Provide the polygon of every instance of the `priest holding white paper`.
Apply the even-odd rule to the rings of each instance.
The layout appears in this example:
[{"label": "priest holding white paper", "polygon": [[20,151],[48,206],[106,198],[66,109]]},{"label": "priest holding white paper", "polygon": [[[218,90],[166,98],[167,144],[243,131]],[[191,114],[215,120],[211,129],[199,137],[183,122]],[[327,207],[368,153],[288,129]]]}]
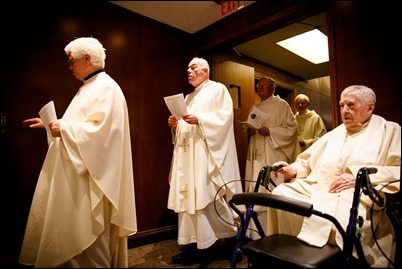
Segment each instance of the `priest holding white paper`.
[{"label": "priest holding white paper", "polygon": [[225,85],[209,79],[209,63],[203,58],[193,58],[188,65],[187,74],[189,82],[196,89],[185,97],[188,114],[183,114],[181,120],[173,116],[169,117],[168,124],[172,129],[174,148],[169,179],[170,187],[168,199],[168,208],[178,213],[178,244],[187,246],[184,251],[172,257],[172,264],[186,264],[199,263],[208,259],[223,258],[215,256],[222,253],[226,259],[230,259],[234,245],[230,245],[225,249],[216,249],[214,243],[220,239],[232,238],[234,244],[237,231],[235,224],[233,212],[227,203],[235,193],[241,193],[242,189],[235,142],[233,120],[234,116],[232,99]]},{"label": "priest holding white paper", "polygon": [[[248,143],[248,151],[246,163],[245,178],[245,191],[250,192],[254,191],[254,187],[260,170],[267,165],[271,165],[276,162],[286,160],[294,161],[294,152],[297,141],[297,128],[298,126],[290,106],[287,102],[274,94],[276,88],[276,84],[274,80],[263,76],[259,81],[257,87],[257,92],[261,100],[251,107],[249,117],[254,113],[256,108],[265,113],[266,117],[262,127],[257,129],[253,128],[246,128],[246,136]],[[254,210],[258,212],[262,227],[266,227],[266,208],[261,208],[255,205]],[[259,237],[258,233],[249,231],[248,236],[253,239]],[[277,184],[284,182],[282,178],[273,178]],[[258,191],[264,192],[268,192],[262,185]],[[256,229],[253,222],[250,222],[250,227]]]},{"label": "priest holding white paper", "polygon": [[121,88],[104,70],[106,54],[103,46],[97,39],[90,37],[83,37],[72,40],[64,49],[72,75],[83,83],[70,103],[62,118],[54,120],[55,116],[48,118],[44,112],[50,112],[54,109],[51,101],[40,112],[41,118],[30,118],[23,121],[23,125],[32,128],[49,128],[52,138],[37,183],[32,202],[19,258],[20,264],[41,268],[128,268],[128,236],[136,233],[137,228],[129,121],[127,104]]}]

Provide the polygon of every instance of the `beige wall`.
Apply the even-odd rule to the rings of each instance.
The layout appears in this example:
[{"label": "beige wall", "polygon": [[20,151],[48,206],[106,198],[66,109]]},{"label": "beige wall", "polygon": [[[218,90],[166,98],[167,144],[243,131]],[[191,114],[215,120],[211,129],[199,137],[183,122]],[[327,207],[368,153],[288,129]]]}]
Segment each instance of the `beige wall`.
[{"label": "beige wall", "polygon": [[[254,78],[259,78],[263,76],[271,77],[277,82],[278,86],[291,90],[290,94],[284,98],[291,106],[295,113],[294,104],[294,99],[297,94],[302,93],[310,97],[310,109],[316,111],[323,119],[328,130],[333,129],[332,122],[331,104],[330,83],[330,77],[328,76],[305,81],[303,81],[298,78],[290,76],[279,70],[276,70],[244,58],[228,53],[217,53],[212,58],[212,62],[213,66],[222,62],[227,61],[235,62],[249,67],[254,69]],[[259,100],[258,96],[256,96],[254,102]]]}]

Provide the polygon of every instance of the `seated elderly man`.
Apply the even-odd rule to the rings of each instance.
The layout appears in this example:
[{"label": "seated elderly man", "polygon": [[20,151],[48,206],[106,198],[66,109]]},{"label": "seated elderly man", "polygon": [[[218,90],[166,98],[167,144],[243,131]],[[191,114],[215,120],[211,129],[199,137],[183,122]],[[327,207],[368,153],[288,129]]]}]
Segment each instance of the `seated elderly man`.
[{"label": "seated elderly man", "polygon": [[[376,96],[372,89],[361,85],[353,85],[344,89],[340,98],[340,110],[343,123],[319,139],[309,148],[298,156],[295,162],[291,164],[282,161],[272,164],[285,166],[277,173],[284,173],[288,182],[280,185],[273,190],[273,194],[281,195],[305,201],[313,204],[315,209],[335,216],[345,229],[348,225],[350,210],[352,203],[356,177],[358,170],[363,167],[374,167],[378,169],[377,173],[369,175],[371,182],[381,194],[398,192],[400,188],[401,128],[399,124],[386,120],[378,115],[372,114],[376,104]],[[367,262],[373,267],[379,267],[383,268],[389,266],[388,258],[394,257],[393,229],[384,211],[374,205],[369,197],[362,193],[358,211],[365,220],[361,228],[357,227]],[[304,218],[291,213],[273,209],[268,209],[268,221],[267,234],[280,233],[297,235],[299,239],[316,246],[320,247],[328,243],[342,246],[342,239],[329,221],[316,217]],[[387,257],[382,254],[375,242],[375,237]]]}]

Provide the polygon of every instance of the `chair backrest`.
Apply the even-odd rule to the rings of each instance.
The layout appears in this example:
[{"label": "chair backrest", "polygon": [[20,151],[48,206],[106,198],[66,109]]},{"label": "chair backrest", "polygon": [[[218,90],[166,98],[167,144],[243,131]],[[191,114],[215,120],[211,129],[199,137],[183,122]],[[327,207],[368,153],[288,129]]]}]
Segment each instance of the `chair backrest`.
[{"label": "chair backrest", "polygon": [[[264,206],[287,211],[306,217],[310,217],[312,215],[316,215],[320,217],[324,218],[332,222],[335,226],[341,235],[343,239],[344,248],[346,246],[347,240],[347,236],[345,231],[337,219],[330,215],[314,209],[312,203],[305,202],[295,199],[283,196],[267,193],[249,192],[251,193],[242,193],[234,194],[232,198],[229,202],[229,204],[236,212],[240,212],[235,205],[255,205]],[[243,219],[243,214],[240,214],[240,218]]]},{"label": "chair backrest", "polygon": [[268,193],[249,192],[251,193],[243,193],[235,194],[232,198],[232,200],[228,203],[233,204],[242,205],[246,205],[250,204],[274,208],[283,210],[298,214],[303,216],[310,217],[313,211],[313,205],[309,203],[293,199],[283,196],[275,195]]}]

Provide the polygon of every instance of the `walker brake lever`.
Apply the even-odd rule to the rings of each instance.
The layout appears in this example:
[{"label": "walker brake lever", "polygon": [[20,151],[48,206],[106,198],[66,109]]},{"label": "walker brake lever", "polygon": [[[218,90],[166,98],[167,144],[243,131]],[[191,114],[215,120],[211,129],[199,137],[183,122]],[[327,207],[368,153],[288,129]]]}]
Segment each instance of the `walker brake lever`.
[{"label": "walker brake lever", "polygon": [[274,166],[272,167],[272,171],[279,171],[280,170],[285,166],[281,165],[277,165],[279,166]]},{"label": "walker brake lever", "polygon": [[272,184],[274,188],[277,186],[275,182],[272,179],[270,173],[273,171],[277,171],[283,168],[283,165],[278,165],[280,166],[266,166],[267,168],[266,174],[261,183],[268,191],[272,192],[273,191],[269,188],[269,184]]}]

